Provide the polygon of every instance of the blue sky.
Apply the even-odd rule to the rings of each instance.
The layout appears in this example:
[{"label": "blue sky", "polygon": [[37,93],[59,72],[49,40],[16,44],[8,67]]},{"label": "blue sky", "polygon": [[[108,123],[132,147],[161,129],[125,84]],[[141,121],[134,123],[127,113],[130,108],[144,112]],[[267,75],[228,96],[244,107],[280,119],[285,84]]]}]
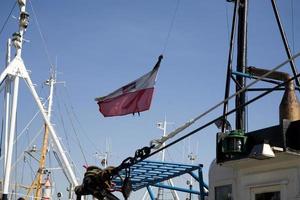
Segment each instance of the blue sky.
[{"label": "blue sky", "polygon": [[[177,0],[151,1],[125,0],[51,1],[31,0],[35,12],[49,53],[50,61],[47,57],[30,4],[28,3],[27,10],[30,14],[31,18],[25,38],[31,42],[24,44],[23,58],[39,93],[43,97],[47,97],[47,88],[41,84],[49,77],[50,63],[57,63],[58,81],[65,81],[66,85],[58,84],[56,91],[53,121],[64,144],[69,147],[70,154],[82,174],[84,170],[80,167],[84,163],[73,128],[75,129],[89,164],[98,164],[94,155],[96,151],[105,151],[105,140],[110,139],[112,155],[109,161],[113,165],[117,165],[125,158],[133,155],[136,149],[148,145],[151,140],[160,136],[162,132],[156,128],[156,123],[167,117],[167,121],[174,123],[167,128],[172,130],[221,101],[224,95],[225,78],[231,20],[233,4],[218,0],[202,1],[190,0],[180,1],[178,10],[165,52],[163,51],[176,6]],[[99,112],[94,98],[105,95],[149,71],[154,66],[160,53],[164,53],[164,58],[161,64],[151,109],[140,116],[128,116],[109,118],[104,118]],[[287,59],[272,10],[270,1],[253,1],[249,5],[249,37],[248,64],[270,69]],[[212,126],[169,149],[169,162],[188,162],[187,153],[192,150],[197,156],[197,163],[203,163],[206,180],[209,166],[215,155],[215,136],[218,130]],[[277,92],[249,106],[249,131],[279,123],[277,112],[282,93]],[[277,2],[285,29],[293,53],[300,52],[299,38],[300,34],[300,2],[295,0],[278,0]],[[26,85],[21,83],[17,129],[20,131],[31,118],[37,109],[28,92]],[[11,17],[0,38],[0,50],[1,66],[5,64],[5,44],[8,37],[17,30],[17,21]],[[10,0],[0,0],[0,25],[2,26],[14,2]],[[221,114],[221,108],[198,122],[182,134],[199,126]],[[25,137],[18,144],[18,154],[22,152],[30,140]],[[28,130],[28,138],[32,137],[39,128],[39,121]],[[18,9],[14,9],[13,15],[18,16]],[[60,113],[66,115],[62,123]],[[283,70],[290,71],[289,64]],[[230,108],[235,105],[230,101]],[[234,124],[233,116],[230,122]],[[20,163],[19,175],[22,167]],[[251,93],[249,97],[257,94]],[[64,107],[68,107],[68,113]]]}]

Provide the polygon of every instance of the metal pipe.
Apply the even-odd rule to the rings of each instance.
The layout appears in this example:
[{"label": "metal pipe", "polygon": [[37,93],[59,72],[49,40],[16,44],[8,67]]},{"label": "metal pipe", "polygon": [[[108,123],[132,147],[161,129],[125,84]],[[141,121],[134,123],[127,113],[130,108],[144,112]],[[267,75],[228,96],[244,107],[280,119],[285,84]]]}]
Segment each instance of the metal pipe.
[{"label": "metal pipe", "polygon": [[[286,84],[285,85],[285,91],[282,99],[280,104],[279,113],[279,118],[280,124],[284,118],[292,121],[299,120],[300,120],[300,104],[297,97],[295,93],[295,90],[294,83],[291,81]],[[281,81],[286,81],[290,79],[290,75],[289,74],[284,72],[275,71],[273,72],[266,77],[272,79],[273,79]],[[249,73],[253,74],[257,76],[261,76],[271,71],[269,70],[253,67],[249,67],[247,68],[249,72]]]},{"label": "metal pipe", "polygon": [[[4,156],[4,165],[3,169],[5,173],[5,171],[7,156],[8,142],[9,134],[9,130],[10,122],[9,124],[10,112],[10,107],[11,89],[11,81],[9,77],[7,77],[5,84],[5,122],[5,131]],[[11,60],[11,39],[9,38],[7,42],[7,51],[6,62],[6,66],[8,66]]]},{"label": "metal pipe", "polygon": [[193,194],[201,195],[201,193],[199,191],[193,190],[183,188],[168,186],[170,185],[159,184],[155,184],[151,186],[158,187],[159,187],[167,189],[179,191]]},{"label": "metal pipe", "polygon": [[[282,40],[284,44],[285,50],[287,55],[290,60],[290,62],[289,62],[294,76],[296,76],[296,74],[298,74],[296,66],[294,60],[292,59],[292,55],[288,42],[283,26],[281,22],[281,21],[278,10],[275,0],[271,0],[272,4],[272,6],[276,19],[280,32]],[[300,82],[298,77],[295,81],[297,86],[300,86]]]},{"label": "metal pipe", "polygon": [[14,80],[14,85],[13,98],[11,112],[11,119],[9,137],[7,155],[7,159],[6,163],[4,179],[3,190],[2,200],[6,200],[8,199],[9,187],[10,178],[12,162],[13,144],[14,140],[16,119],[17,106],[18,96],[19,82],[19,78],[17,75]]},{"label": "metal pipe", "polygon": [[[239,10],[238,31],[238,41],[237,61],[237,71],[240,72],[245,73],[245,68],[247,65],[247,26],[248,4],[248,0],[241,0],[239,6]],[[245,130],[246,128],[246,123],[245,119],[246,119],[245,107],[241,107],[245,102],[245,92],[246,91],[242,92],[236,96],[236,107],[240,107],[239,108],[236,113],[236,129],[240,129]],[[245,82],[245,78],[243,77],[237,77],[237,81],[240,85],[236,87],[236,92],[240,90],[240,87],[244,88],[246,84]]]},{"label": "metal pipe", "polygon": [[[233,51],[234,43],[234,39],[236,28],[236,18],[238,9],[239,1],[241,0],[237,0],[235,3],[234,12],[232,23],[231,34],[230,40],[229,57],[228,55],[227,72],[226,83],[224,99],[226,99],[229,97],[230,87],[230,81],[232,69]],[[223,111],[223,116],[228,110],[228,102],[224,102]],[[224,132],[226,127],[224,121],[222,127],[222,132]],[[225,122],[226,118],[226,116],[224,119]]]}]

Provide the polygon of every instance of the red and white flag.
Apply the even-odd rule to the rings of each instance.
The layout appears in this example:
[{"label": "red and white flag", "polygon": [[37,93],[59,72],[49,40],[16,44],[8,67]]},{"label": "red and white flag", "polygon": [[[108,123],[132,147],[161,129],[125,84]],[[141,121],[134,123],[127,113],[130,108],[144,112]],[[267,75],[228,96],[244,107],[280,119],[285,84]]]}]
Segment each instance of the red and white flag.
[{"label": "red and white flag", "polygon": [[161,61],[164,56],[160,55],[158,61],[152,70],[146,74],[134,81],[120,88],[106,96],[94,99],[98,102],[100,112],[105,116],[103,117],[118,116],[125,115],[133,113],[139,113],[145,111],[149,109],[151,104],[156,78]]}]

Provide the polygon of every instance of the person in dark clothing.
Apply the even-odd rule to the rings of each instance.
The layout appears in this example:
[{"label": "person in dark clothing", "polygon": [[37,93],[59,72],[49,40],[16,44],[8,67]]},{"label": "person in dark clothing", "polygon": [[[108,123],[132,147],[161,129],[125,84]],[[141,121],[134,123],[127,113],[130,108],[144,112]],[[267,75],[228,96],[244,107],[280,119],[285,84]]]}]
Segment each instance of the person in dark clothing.
[{"label": "person in dark clothing", "polygon": [[87,171],[85,172],[83,181],[81,185],[75,187],[75,192],[77,196],[77,200],[81,200],[81,196],[84,195],[92,195],[96,198],[100,200],[119,200],[118,198],[111,193],[113,185],[111,178],[113,175],[113,171],[114,167],[108,167],[104,169],[94,166],[89,166],[91,167],[87,167]]}]

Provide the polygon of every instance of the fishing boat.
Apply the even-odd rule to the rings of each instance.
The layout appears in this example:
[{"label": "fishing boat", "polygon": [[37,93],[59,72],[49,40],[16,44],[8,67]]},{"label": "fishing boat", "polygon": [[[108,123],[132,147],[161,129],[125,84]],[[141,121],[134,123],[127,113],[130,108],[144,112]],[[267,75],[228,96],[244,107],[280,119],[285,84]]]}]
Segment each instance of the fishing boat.
[{"label": "fishing boat", "polygon": [[[151,141],[150,145],[137,150],[134,155],[122,161],[120,165],[116,164],[118,176],[109,176],[109,181],[114,182],[116,189],[121,190],[125,187],[125,199],[129,196],[130,190],[137,191],[146,187],[150,199],[163,199],[163,194],[153,195],[151,188],[158,187],[161,194],[162,188],[190,194],[188,199],[215,200],[271,200],[300,199],[300,135],[300,105],[297,98],[299,90],[299,76],[296,66],[296,60],[300,54],[292,54],[275,0],[270,0],[274,14],[276,25],[280,33],[285,52],[288,59],[277,66],[269,67],[252,66],[247,58],[248,40],[248,0],[226,0],[232,8],[233,12],[227,68],[224,99],[203,113],[195,117],[169,133],[164,132],[163,137]],[[6,97],[13,96],[12,102],[8,101],[7,113],[11,116],[6,117],[7,126],[5,158],[4,167],[3,200],[12,199],[20,196],[10,197],[10,179],[17,104],[19,77],[24,78],[42,114],[45,125],[45,133],[49,132],[62,163],[62,167],[70,184],[69,188],[70,196],[62,197],[60,193],[57,198],[75,199],[74,189],[82,181],[78,179],[57,135],[49,116],[50,110],[46,110],[39,98],[22,59],[23,36],[28,26],[28,14],[25,10],[26,0],[17,0],[20,11],[19,31],[14,34],[12,43],[16,50],[16,56],[12,59],[8,56],[6,68],[0,77],[1,83],[7,82],[6,77],[11,77],[10,81],[14,81],[14,95],[6,91]],[[213,142],[216,147],[215,158],[209,168],[208,185],[205,183],[202,172],[207,166],[201,164],[195,165],[165,162],[149,161],[150,157],[201,131],[207,127],[216,123],[219,130]],[[271,93],[284,91],[281,102],[271,115],[278,116],[278,123],[272,126],[264,126],[260,129],[248,131],[247,118],[247,112],[254,107],[252,103]],[[186,173],[199,182],[199,186],[187,188],[180,188],[170,184],[165,186],[163,183],[181,175]],[[199,120],[217,108],[223,106],[223,112],[203,125],[181,136],[180,133],[187,130]],[[51,186],[48,178],[43,185],[46,195],[42,199],[56,198],[48,194]],[[231,126],[229,115],[235,114],[235,127]],[[233,98],[236,105],[230,110],[229,104]],[[172,193],[173,199],[179,199],[178,193]],[[134,194],[130,194],[132,199],[138,199]],[[114,199],[116,197],[108,195],[107,199]],[[291,66],[282,70],[282,67],[287,65]],[[131,185],[127,181],[126,185],[124,180],[131,180]],[[260,110],[258,114],[263,115],[264,111]],[[252,92],[256,96],[247,95]],[[35,198],[41,199],[40,194]],[[233,57],[236,56],[236,65]],[[234,93],[229,91],[234,88]],[[198,171],[196,175],[192,171]],[[237,49],[236,54],[233,49]],[[255,87],[258,82],[259,87]],[[37,181],[41,183],[41,178]],[[238,66],[235,70],[234,65]]]}]

